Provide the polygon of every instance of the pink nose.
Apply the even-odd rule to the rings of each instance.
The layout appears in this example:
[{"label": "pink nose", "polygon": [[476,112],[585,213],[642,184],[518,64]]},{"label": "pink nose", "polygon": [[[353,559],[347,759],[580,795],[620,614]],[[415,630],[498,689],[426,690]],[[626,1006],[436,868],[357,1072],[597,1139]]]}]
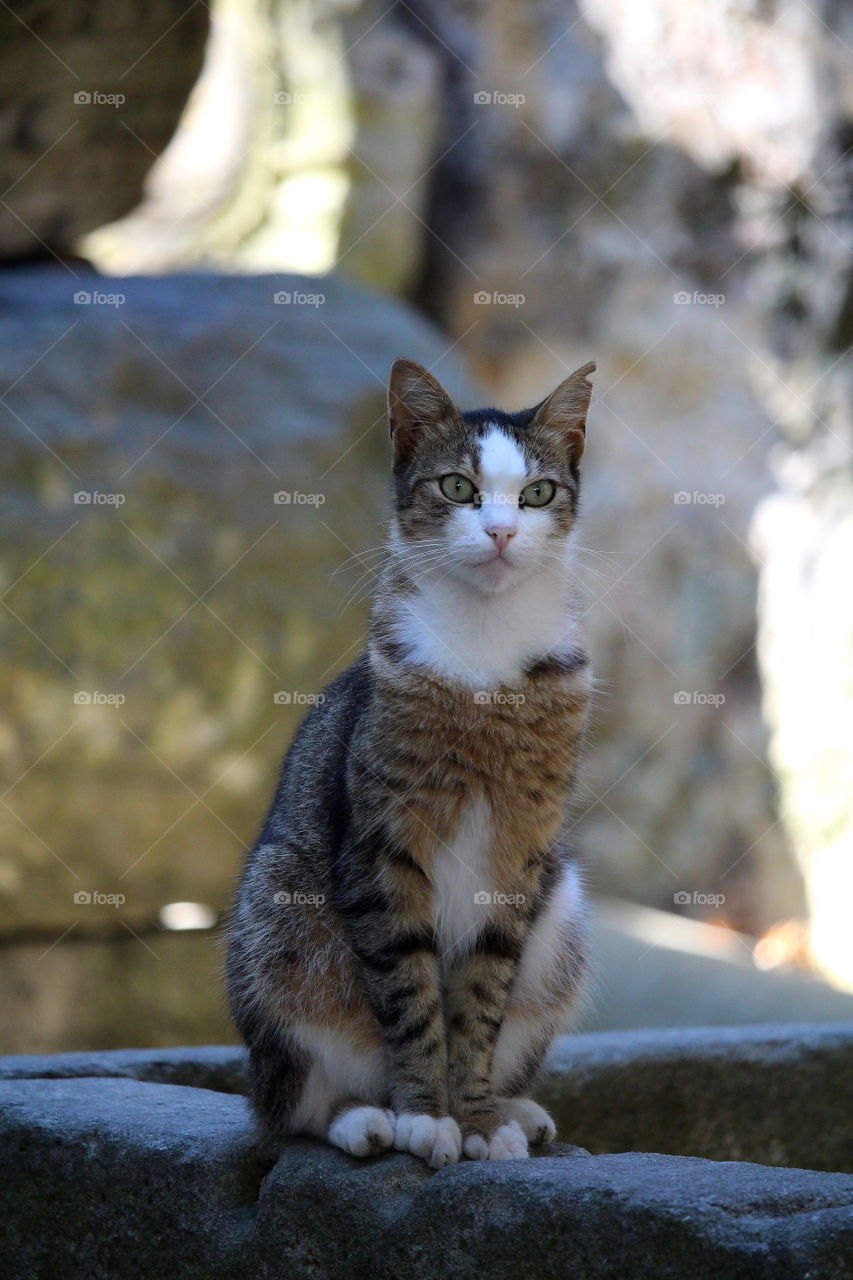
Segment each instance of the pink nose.
[{"label": "pink nose", "polygon": [[515,530],[506,528],[486,529],[488,534],[495,542],[499,554],[503,554],[510,540],[515,535]]}]

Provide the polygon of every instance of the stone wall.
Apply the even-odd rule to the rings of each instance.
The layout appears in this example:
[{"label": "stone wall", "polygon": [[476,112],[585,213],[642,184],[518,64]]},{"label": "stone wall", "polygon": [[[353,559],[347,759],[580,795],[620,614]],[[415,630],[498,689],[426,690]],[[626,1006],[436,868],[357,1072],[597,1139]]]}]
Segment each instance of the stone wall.
[{"label": "stone wall", "polygon": [[[584,838],[596,888],[756,932],[803,911],[803,890],[778,818],[755,664],[756,568],[748,534],[756,504],[772,485],[767,456],[780,435],[775,408],[754,371],[768,363],[763,318],[768,299],[757,290],[750,238],[774,219],[756,210],[767,182],[743,161],[745,146],[758,147],[766,165],[784,151],[784,181],[813,141],[815,112],[835,121],[840,109],[811,91],[822,50],[819,21],[806,19],[801,42],[787,19],[743,14],[736,4],[706,20],[698,6],[655,5],[649,19],[622,17],[617,3],[473,7],[449,1],[390,6],[367,0],[359,5],[313,5],[315,22],[299,26],[312,6],[273,6],[271,18],[246,8],[238,38],[231,6],[220,4],[203,99],[187,122],[186,145],[219,118],[246,61],[277,77],[280,105],[236,99],[235,110],[249,110],[245,153],[226,199],[213,177],[202,225],[181,221],[181,235],[162,238],[158,229],[182,210],[180,151],[159,172],[156,200],[88,243],[95,260],[109,270],[156,269],[200,261],[246,269],[310,260],[411,299],[451,335],[493,401],[512,407],[533,403],[567,371],[593,356],[599,363],[588,456],[580,573],[600,688],[594,745],[583,781]],[[741,95],[787,102],[789,66],[795,93],[783,118],[716,107]],[[725,906],[707,909],[710,894],[725,897]],[[700,50],[714,50],[705,72]],[[656,97],[651,83],[672,84]]]},{"label": "stone wall", "polygon": [[[10,1275],[122,1279],[170,1274],[208,1279],[274,1277],[471,1277],[575,1277],[579,1280],[776,1280],[845,1280],[853,1274],[853,1175],[849,1126],[853,1031],[849,1025],[817,1032],[792,1027],[730,1033],[575,1038],[561,1042],[543,1085],[543,1096],[559,1108],[563,1138],[586,1141],[589,1149],[558,1143],[530,1161],[464,1162],[435,1174],[410,1156],[390,1155],[360,1162],[322,1144],[295,1140],[277,1156],[258,1146],[242,1095],[242,1058],[232,1050],[202,1049],[0,1060],[0,1151],[14,1175],[4,1202],[4,1259]],[[683,1154],[647,1154],[637,1148],[648,1141]],[[791,1159],[803,1160],[802,1168],[777,1167]]]},{"label": "stone wall", "polygon": [[208,28],[208,6],[179,0],[150,0],[144,6],[132,0],[116,0],[106,5],[87,0],[70,0],[58,6],[27,0],[7,8],[3,44],[5,77],[0,122],[3,144],[0,165],[0,259],[75,256],[81,236],[130,211],[140,201],[145,176],[169,142],[201,67]]},{"label": "stone wall", "polygon": [[388,463],[385,387],[389,364],[402,347],[436,368],[458,394],[470,395],[448,343],[411,310],[340,281],[279,277],[224,280],[213,275],[107,281],[78,266],[9,270],[0,277],[0,376],[8,390],[0,410],[5,498],[0,510],[3,648],[0,837],[6,853],[0,878],[0,941],[8,955],[0,1000],[6,1045],[102,1045],[227,1036],[216,938],[166,932],[159,914],[168,903],[191,901],[218,917],[227,909],[242,862],[272,794],[281,757],[309,699],[352,657],[363,636],[367,606],[343,607],[373,558],[358,555],[381,541]]}]

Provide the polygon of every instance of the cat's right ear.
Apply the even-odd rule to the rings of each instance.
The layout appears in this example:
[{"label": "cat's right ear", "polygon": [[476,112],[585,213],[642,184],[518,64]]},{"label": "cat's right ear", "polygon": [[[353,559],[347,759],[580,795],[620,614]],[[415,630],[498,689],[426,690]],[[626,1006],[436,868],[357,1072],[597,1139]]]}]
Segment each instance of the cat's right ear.
[{"label": "cat's right ear", "polygon": [[389,379],[388,398],[389,425],[396,461],[404,461],[411,456],[422,433],[455,415],[456,409],[448,394],[432,374],[417,362],[399,357],[392,366]]}]

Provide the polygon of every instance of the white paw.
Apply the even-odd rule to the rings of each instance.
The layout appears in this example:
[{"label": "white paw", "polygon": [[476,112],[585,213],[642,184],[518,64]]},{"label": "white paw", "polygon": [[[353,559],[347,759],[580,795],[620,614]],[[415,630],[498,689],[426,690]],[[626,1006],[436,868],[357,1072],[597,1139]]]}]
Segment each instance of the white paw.
[{"label": "white paw", "polygon": [[540,1105],[530,1098],[520,1097],[501,1101],[501,1110],[508,1120],[517,1122],[531,1145],[539,1145],[553,1141],[556,1135],[556,1128],[550,1116]]},{"label": "white paw", "polygon": [[437,1119],[424,1114],[399,1113],[396,1117],[394,1145],[397,1150],[411,1153],[426,1161],[431,1168],[437,1169],[458,1162],[461,1151],[461,1133],[455,1120],[450,1115]]},{"label": "white paw", "polygon": [[394,1138],[393,1113],[373,1106],[352,1107],[338,1115],[330,1124],[327,1137],[329,1142],[351,1155],[360,1157],[375,1155],[391,1146]]},{"label": "white paw", "polygon": [[463,1148],[464,1154],[471,1160],[496,1160],[525,1158],[529,1156],[527,1138],[518,1124],[514,1120],[498,1127],[490,1137],[479,1134],[470,1134],[464,1141]]}]

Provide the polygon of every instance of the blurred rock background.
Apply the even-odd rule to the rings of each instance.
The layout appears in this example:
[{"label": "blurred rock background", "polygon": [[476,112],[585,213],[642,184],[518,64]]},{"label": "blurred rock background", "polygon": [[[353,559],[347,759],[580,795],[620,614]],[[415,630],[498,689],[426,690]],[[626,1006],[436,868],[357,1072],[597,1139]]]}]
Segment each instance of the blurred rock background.
[{"label": "blurred rock background", "polygon": [[[600,683],[596,717],[577,813],[592,889],[670,916],[602,912],[600,1000],[587,1025],[702,1021],[840,1012],[848,999],[760,969],[796,967],[853,991],[846,911],[853,884],[853,664],[851,432],[853,17],[839,6],[533,1],[527,5],[221,0],[212,7],[65,5],[61,19],[34,4],[7,15],[6,63],[14,82],[2,112],[9,168],[0,210],[0,303],[4,492],[0,509],[4,704],[0,924],[5,959],[0,1001],[5,1051],[226,1039],[214,929],[269,798],[282,751],[310,695],[358,650],[382,527],[386,453],[382,387],[391,359],[404,352],[431,365],[463,403],[531,404],[586,358],[598,360],[579,562],[587,631]],[[686,955],[701,957],[694,989],[675,996]]]}]

